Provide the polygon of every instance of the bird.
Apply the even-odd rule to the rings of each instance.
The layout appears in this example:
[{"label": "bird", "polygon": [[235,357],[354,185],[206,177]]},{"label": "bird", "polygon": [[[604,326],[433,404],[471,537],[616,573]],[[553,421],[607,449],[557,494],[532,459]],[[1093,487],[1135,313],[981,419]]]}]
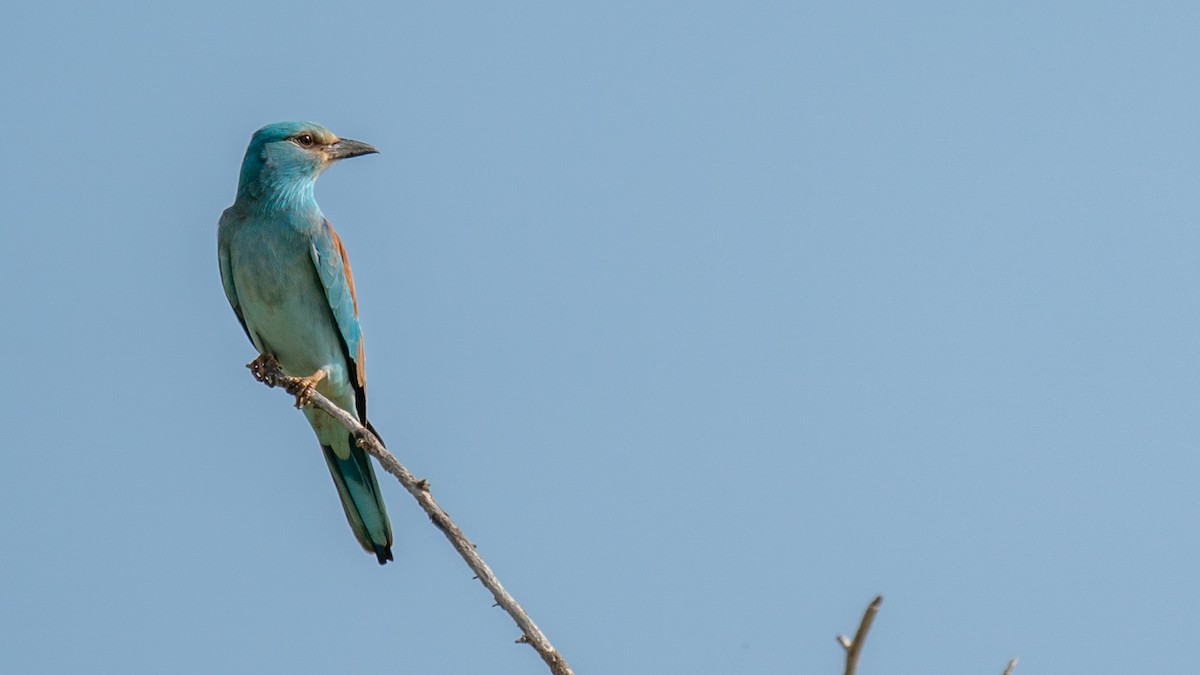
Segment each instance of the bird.
[{"label": "bird", "polygon": [[223,289],[238,320],[259,355],[248,366],[260,381],[268,364],[276,364],[287,375],[300,379],[300,385],[291,391],[316,435],[348,521],[359,544],[382,565],[393,559],[391,525],[370,458],[351,433],[326,413],[306,405],[314,390],[329,398],[374,433],[367,414],[363,340],[354,281],[345,246],[317,204],[313,190],[318,177],[333,164],[344,159],[377,153],[375,146],[359,141],[340,138],[319,123],[290,121],[265,125],[253,134],[243,159],[234,203],[222,213],[218,226],[218,258]]}]

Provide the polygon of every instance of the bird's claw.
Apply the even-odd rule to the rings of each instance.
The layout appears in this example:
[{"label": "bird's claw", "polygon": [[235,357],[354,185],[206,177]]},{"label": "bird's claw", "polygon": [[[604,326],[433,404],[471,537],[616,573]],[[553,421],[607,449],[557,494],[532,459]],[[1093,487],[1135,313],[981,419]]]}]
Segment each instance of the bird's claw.
[{"label": "bird's claw", "polygon": [[312,394],[315,392],[317,383],[318,383],[327,376],[324,370],[318,370],[311,376],[296,378],[286,386],[286,391],[296,397],[295,408],[302,408],[308,405],[311,401]]},{"label": "bird's claw", "polygon": [[273,354],[264,354],[259,356],[251,362],[246,365],[256,380],[271,386],[275,386],[274,375],[279,369],[278,363]]}]

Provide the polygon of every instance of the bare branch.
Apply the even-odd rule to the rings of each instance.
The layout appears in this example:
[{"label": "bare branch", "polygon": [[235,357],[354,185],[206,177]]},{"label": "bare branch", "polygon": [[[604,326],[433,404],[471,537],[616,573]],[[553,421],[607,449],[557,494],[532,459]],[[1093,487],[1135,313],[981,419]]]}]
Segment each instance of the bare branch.
[{"label": "bare branch", "polygon": [[[432,496],[427,481],[416,479],[383,445],[373,434],[359,423],[352,415],[338,407],[320,393],[313,390],[308,404],[327,413],[355,435],[358,445],[375,457],[386,471],[396,477],[401,484],[414,498],[436,526],[441,530],[484,586],[492,593],[497,605],[507,612],[524,634],[515,641],[529,643],[538,653],[554,675],[573,675],[573,671],[521,606],[504,588],[490,568],[479,555],[474,546]],[[275,363],[260,365],[260,371],[250,366],[256,377],[271,387],[280,386],[291,391],[300,385],[299,378],[292,378],[283,373]]]},{"label": "bare branch", "polygon": [[858,662],[864,642],[874,619],[880,608],[883,598],[879,594],[867,607],[853,640],[841,635],[837,636],[837,641],[842,645],[846,652],[845,675],[856,675]]},{"label": "bare branch", "polygon": [[1012,658],[1008,664],[1002,675],[1012,675],[1014,669],[1018,662],[1018,658]]}]

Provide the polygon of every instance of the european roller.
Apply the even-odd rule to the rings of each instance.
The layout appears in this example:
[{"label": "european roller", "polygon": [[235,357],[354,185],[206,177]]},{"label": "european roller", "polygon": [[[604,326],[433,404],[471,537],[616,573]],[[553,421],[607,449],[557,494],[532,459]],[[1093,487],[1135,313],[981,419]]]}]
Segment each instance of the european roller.
[{"label": "european roller", "polygon": [[321,411],[304,405],[314,388],[374,431],[367,419],[363,340],[360,328],[354,282],[345,247],[314,199],[314,185],[319,176],[337,160],[379,152],[372,145],[339,137],[320,125],[307,122],[282,122],[264,126],[253,135],[243,160],[235,202],[219,218],[218,255],[223,288],[234,312],[259,355],[249,366],[260,379],[263,366],[274,359],[285,374],[304,379],[296,400],[316,434],[351,528],[363,549],[374,554],[381,565],[393,559],[391,527],[370,458],[345,428]]}]

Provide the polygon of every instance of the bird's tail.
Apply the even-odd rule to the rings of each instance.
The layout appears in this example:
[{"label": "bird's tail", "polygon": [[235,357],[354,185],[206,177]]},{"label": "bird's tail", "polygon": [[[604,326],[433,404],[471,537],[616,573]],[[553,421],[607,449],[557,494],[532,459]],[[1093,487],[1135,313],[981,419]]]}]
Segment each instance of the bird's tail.
[{"label": "bird's tail", "polygon": [[330,446],[322,444],[322,448],[327,464],[336,486],[347,518],[359,542],[366,551],[374,553],[380,565],[394,559],[391,549],[393,542],[391,526],[369,455],[357,445],[354,438],[350,435],[348,459],[340,459]]}]

